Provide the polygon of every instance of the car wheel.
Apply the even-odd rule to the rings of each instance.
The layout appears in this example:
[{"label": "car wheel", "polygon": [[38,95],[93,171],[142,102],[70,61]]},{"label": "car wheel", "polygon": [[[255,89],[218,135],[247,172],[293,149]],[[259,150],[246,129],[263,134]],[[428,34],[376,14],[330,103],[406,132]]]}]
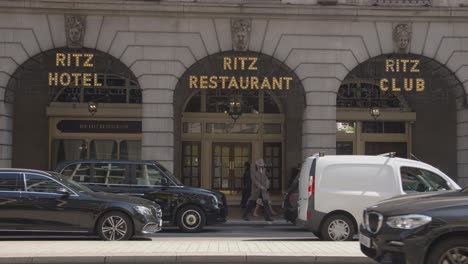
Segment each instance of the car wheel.
[{"label": "car wheel", "polygon": [[452,239],[446,240],[436,245],[430,252],[426,263],[443,264],[449,264],[468,263],[468,239],[458,238],[454,238]]},{"label": "car wheel", "polygon": [[125,214],[120,212],[110,212],[103,215],[99,220],[96,228],[99,236],[102,240],[111,241],[123,240],[127,240],[131,238],[133,234],[133,226],[132,222],[129,217]]},{"label": "car wheel", "polygon": [[348,241],[352,240],[355,233],[355,230],[353,222],[350,218],[344,215],[332,215],[326,219],[322,225],[320,232],[320,239],[328,241]]},{"label": "car wheel", "polygon": [[178,212],[177,217],[177,224],[180,229],[184,232],[200,232],[203,228],[205,224],[205,215],[201,208],[200,208],[196,206],[185,206]]}]

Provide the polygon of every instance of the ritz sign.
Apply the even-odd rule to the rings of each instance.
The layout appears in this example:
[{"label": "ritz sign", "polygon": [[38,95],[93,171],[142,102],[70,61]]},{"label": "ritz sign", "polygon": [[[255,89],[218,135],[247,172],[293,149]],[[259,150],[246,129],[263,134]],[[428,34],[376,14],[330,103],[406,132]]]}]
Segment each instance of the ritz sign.
[{"label": "ritz sign", "polygon": [[[102,83],[99,82],[97,73],[70,72],[49,72],[48,77],[48,82],[49,86],[61,86],[65,87],[70,86],[97,87],[101,87]],[[88,53],[56,53],[55,65],[62,68],[73,67],[77,67],[90,68],[94,67],[94,54]]]},{"label": "ritz sign", "polygon": [[[390,91],[395,92],[399,92],[403,91],[410,92],[414,90],[417,92],[423,92],[425,89],[425,80],[421,78],[407,77],[402,78],[382,78],[380,81],[380,90],[384,92]],[[393,73],[397,74],[404,73],[402,74],[408,73],[415,74],[420,73],[420,59],[387,59],[385,64],[385,72],[390,74]]]},{"label": "ritz sign", "polygon": [[[276,76],[272,77],[268,76],[258,76],[259,68],[258,61],[259,61],[258,57],[234,56],[224,56],[222,59],[223,75],[188,75],[190,89],[214,89],[259,90],[290,90],[292,86],[293,77],[287,76]],[[243,72],[240,74],[232,75],[235,71],[236,73]]]}]

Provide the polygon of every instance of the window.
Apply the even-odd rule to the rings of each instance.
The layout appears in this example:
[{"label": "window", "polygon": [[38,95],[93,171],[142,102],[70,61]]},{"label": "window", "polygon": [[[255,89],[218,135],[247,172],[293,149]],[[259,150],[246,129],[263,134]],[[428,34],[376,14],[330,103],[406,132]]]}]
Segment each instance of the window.
[{"label": "window", "polygon": [[411,167],[402,167],[400,168],[402,186],[403,190],[407,192],[423,192],[443,190],[451,190],[447,182],[440,176],[432,172],[425,170],[417,168]]},{"label": "window", "polygon": [[354,134],[356,130],[356,122],[348,122],[342,121],[340,122],[336,122],[337,128],[337,133],[350,134]]},{"label": "window", "polygon": [[115,164],[110,164],[109,169],[108,176],[106,180],[106,183],[111,184],[126,184],[126,177],[128,169],[127,170],[128,166],[127,164],[119,163],[113,163]]},{"label": "window", "polygon": [[90,164],[88,163],[80,163],[76,164],[72,164],[68,166],[63,170],[61,174],[69,177],[73,180],[79,182],[91,182],[91,175]]},{"label": "window", "polygon": [[[263,148],[263,154],[264,160],[266,164],[267,170],[267,176],[269,176],[271,184],[271,190],[281,190],[282,182],[281,184],[282,166],[282,144],[275,142],[271,142],[269,143],[264,143]],[[249,156],[244,155],[244,162],[248,160]]]},{"label": "window", "polygon": [[406,158],[407,158],[407,143],[405,142],[366,142],[365,145],[365,155],[378,155],[386,153],[395,152],[397,157]]},{"label": "window", "polygon": [[405,129],[405,123],[403,122],[363,122],[363,133],[398,133],[403,134],[406,132]]},{"label": "window", "polygon": [[116,142],[112,140],[92,140],[90,146],[90,158],[93,159],[117,159],[117,142]]},{"label": "window", "polygon": [[133,140],[125,140],[121,142],[120,143],[120,153],[119,155],[120,159],[125,160],[140,160],[141,158],[141,141]]},{"label": "window", "polygon": [[0,191],[24,191],[24,184],[22,175],[18,173],[0,173]]},{"label": "window", "polygon": [[259,127],[259,125],[255,123],[236,123],[232,124],[218,123],[207,123],[206,126],[206,132],[209,133],[219,134],[230,133],[250,134],[254,134],[258,133]]},{"label": "window", "polygon": [[167,184],[167,180],[164,175],[159,169],[152,165],[142,164],[138,164],[136,168],[136,184],[139,185],[165,185]]},{"label": "window", "polygon": [[93,181],[94,183],[117,184],[126,184],[126,178],[128,170],[128,165],[123,163],[96,163],[94,166],[95,176],[94,174]]},{"label": "window", "polygon": [[281,134],[281,124],[271,123],[265,123],[264,126],[264,133],[267,134]]},{"label": "window", "polygon": [[201,146],[200,142],[183,142],[183,155],[182,160],[183,158],[182,180],[185,185],[196,187],[200,187],[200,157],[201,151],[200,146]]},{"label": "window", "polygon": [[183,133],[201,133],[202,124],[198,122],[184,122],[183,125]]},{"label": "window", "polygon": [[52,193],[56,193],[57,189],[62,187],[64,187],[53,180],[46,177],[40,175],[30,174],[26,174],[26,190],[30,192]]},{"label": "window", "polygon": [[87,157],[87,144],[85,140],[77,139],[55,139],[52,143],[52,164],[53,166],[65,160],[69,160],[86,159]]},{"label": "window", "polygon": [[352,155],[353,153],[353,142],[336,142],[336,155]]}]

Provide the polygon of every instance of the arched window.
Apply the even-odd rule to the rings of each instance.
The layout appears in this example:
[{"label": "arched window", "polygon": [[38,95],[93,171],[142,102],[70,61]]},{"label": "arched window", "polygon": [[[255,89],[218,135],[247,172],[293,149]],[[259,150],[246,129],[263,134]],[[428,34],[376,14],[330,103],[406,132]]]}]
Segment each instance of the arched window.
[{"label": "arched window", "polygon": [[227,111],[230,100],[234,96],[240,96],[240,100],[242,105],[242,113],[282,113],[278,99],[270,92],[261,90],[254,90],[244,91],[240,94],[237,93],[230,90],[201,90],[203,91],[198,91],[192,94],[188,100],[185,107],[184,112],[197,112],[220,113]]},{"label": "arched window", "polygon": [[406,108],[407,104],[401,94],[402,93],[397,94],[390,91],[384,92],[375,84],[370,81],[358,80],[360,81],[354,81],[350,80],[350,81],[343,83],[338,90],[336,106],[346,108],[368,108],[372,107],[391,108]]},{"label": "arched window", "polygon": [[97,82],[103,85],[98,87],[90,86],[81,86],[53,87],[49,90],[50,102],[62,102],[81,103],[92,102],[112,103],[141,104],[141,99],[142,97],[141,90],[138,85],[137,81],[126,77],[114,74],[97,74]]}]

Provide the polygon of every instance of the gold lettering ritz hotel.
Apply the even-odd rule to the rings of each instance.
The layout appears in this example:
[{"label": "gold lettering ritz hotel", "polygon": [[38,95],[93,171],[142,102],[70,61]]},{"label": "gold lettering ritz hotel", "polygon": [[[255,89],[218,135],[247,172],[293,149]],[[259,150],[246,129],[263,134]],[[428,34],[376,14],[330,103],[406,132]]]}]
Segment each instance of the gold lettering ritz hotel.
[{"label": "gold lettering ritz hotel", "polygon": [[468,82],[468,0],[421,0],[411,1],[357,0],[174,1],[54,1],[6,0],[0,2],[0,166],[50,169],[63,160],[76,159],[136,159],[157,160],[177,175],[185,184],[220,190],[226,193],[231,204],[238,204],[245,162],[264,157],[271,174],[273,196],[279,198],[304,158],[319,151],[331,154],[377,154],[393,152],[402,157],[416,157],[441,169],[463,185],[468,184],[468,111],[466,101]]}]

